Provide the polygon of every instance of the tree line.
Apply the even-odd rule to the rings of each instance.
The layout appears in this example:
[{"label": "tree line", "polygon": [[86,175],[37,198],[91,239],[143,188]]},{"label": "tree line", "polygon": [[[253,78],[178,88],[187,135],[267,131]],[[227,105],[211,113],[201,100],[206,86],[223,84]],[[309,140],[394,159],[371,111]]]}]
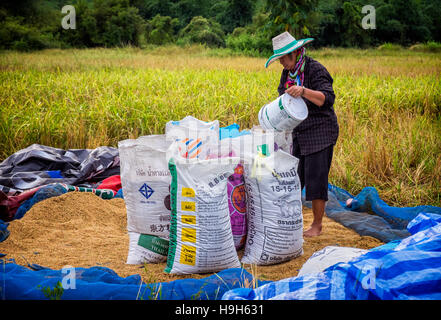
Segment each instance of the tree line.
[{"label": "tree line", "polygon": [[[72,0],[70,4],[63,0],[3,0],[0,4],[0,49],[29,50],[48,48],[58,48],[111,47],[128,45],[141,47],[174,43],[180,45],[199,43],[212,47],[224,47],[254,55],[269,55],[272,50],[271,38],[288,29],[297,38],[312,37],[317,40],[311,44],[315,47],[364,47],[377,46],[384,43],[393,43],[406,46],[416,43],[441,42],[441,7],[438,0],[351,0],[144,0]],[[75,29],[63,29],[61,22],[64,15],[60,9],[67,4],[72,5],[75,9]],[[361,9],[366,5],[371,5],[375,10],[375,29],[364,29],[361,21],[365,15]]]}]

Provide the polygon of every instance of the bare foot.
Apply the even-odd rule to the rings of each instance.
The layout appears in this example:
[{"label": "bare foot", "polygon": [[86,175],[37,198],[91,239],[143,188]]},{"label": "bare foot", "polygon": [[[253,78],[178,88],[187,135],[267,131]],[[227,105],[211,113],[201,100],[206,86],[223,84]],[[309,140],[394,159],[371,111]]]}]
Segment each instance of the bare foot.
[{"label": "bare foot", "polygon": [[320,235],[322,230],[322,226],[320,225],[316,225],[312,224],[310,228],[303,233],[304,237],[313,237],[318,236]]}]

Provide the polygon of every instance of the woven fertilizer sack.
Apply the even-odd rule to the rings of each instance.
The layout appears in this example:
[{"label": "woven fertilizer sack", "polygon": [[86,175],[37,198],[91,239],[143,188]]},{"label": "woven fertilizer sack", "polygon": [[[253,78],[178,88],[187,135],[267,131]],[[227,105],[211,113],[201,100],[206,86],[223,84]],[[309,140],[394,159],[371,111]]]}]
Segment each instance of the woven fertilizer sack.
[{"label": "woven fertilizer sack", "polygon": [[323,271],[327,268],[341,262],[347,262],[360,256],[368,252],[368,250],[356,248],[348,247],[328,246],[314,253],[303,265],[298,274],[300,276],[307,274],[318,273]]},{"label": "woven fertilizer sack", "polygon": [[287,261],[303,254],[303,224],[300,181],[297,173],[298,159],[279,149],[268,156],[256,155],[251,163],[245,166],[245,183],[247,195],[248,230],[244,253],[241,262],[246,264],[269,265]]},{"label": "woven fertilizer sack", "polygon": [[[121,173],[121,180],[127,212],[127,228],[129,232],[140,234],[156,236],[168,240],[170,228],[170,187],[171,177],[166,158],[166,152],[170,143],[166,141],[165,135],[153,135],[151,136],[144,136],[137,139],[130,139],[119,142],[120,167]],[[156,258],[144,262],[158,262]],[[137,249],[131,247],[128,251],[132,252]],[[131,246],[136,242],[130,241]]]},{"label": "woven fertilizer sack", "polygon": [[274,141],[277,145],[277,147],[290,154],[294,153],[293,152],[293,143],[292,132],[284,131],[274,131]]},{"label": "woven fertilizer sack", "polygon": [[[236,250],[241,249],[245,243],[247,231],[247,218],[246,195],[243,172],[244,168],[243,163],[245,159],[251,158],[253,154],[253,150],[261,149],[262,144],[266,143],[263,131],[259,131],[260,136],[252,135],[249,133],[235,137],[222,139],[215,145],[211,147],[212,154],[209,156],[214,158],[219,157],[239,157],[241,161],[234,170],[234,173],[228,177],[227,189],[230,218],[233,236]],[[218,151],[216,155],[216,150]]]},{"label": "woven fertilizer sack", "polygon": [[[232,230],[235,246],[237,250],[241,249],[245,243],[247,228],[246,221],[247,217],[246,212],[246,196],[243,171],[243,164],[239,163],[234,170],[234,173],[228,177],[227,190],[229,211]],[[252,140],[252,136],[248,134],[231,138],[224,138],[211,147],[210,149],[212,153],[208,156],[209,159],[227,157],[240,157],[241,161],[246,158],[245,154],[251,154]]]},{"label": "woven fertilizer sack", "polygon": [[156,236],[144,234],[140,234],[135,232],[129,232],[129,251],[127,260],[127,264],[159,263],[166,261],[168,252],[169,240],[161,238]]},{"label": "woven fertilizer sack", "polygon": [[203,160],[188,160],[178,156],[170,159],[169,168],[172,175],[171,194],[172,220],[171,218],[170,241],[167,262],[165,273],[184,274],[215,272],[223,269],[240,267],[240,263],[235,249],[229,214],[227,192],[227,180],[239,162],[239,158],[231,158]]},{"label": "woven fertilizer sack", "polygon": [[234,168],[234,173],[228,177],[227,187],[228,203],[231,225],[234,242],[236,249],[237,250],[241,249],[245,243],[247,231],[246,209],[246,195],[243,172],[243,165],[239,163],[235,169]]},{"label": "woven fertilizer sack", "polygon": [[165,133],[168,141],[173,142],[177,141],[178,142],[177,146],[179,153],[182,157],[192,159],[196,158],[201,159],[207,159],[211,152],[210,146],[215,145],[219,139],[219,121],[215,120],[211,122],[205,122],[191,116],[187,116],[183,119],[178,121],[170,121],[166,123]]}]

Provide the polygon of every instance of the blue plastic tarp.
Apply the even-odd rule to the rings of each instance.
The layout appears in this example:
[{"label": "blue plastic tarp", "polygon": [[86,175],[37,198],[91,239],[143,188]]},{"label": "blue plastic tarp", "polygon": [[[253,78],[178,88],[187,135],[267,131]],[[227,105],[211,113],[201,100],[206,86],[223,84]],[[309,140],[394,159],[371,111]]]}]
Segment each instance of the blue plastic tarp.
[{"label": "blue plastic tarp", "polygon": [[225,127],[221,127],[219,130],[219,139],[221,140],[227,138],[234,138],[239,136],[251,134],[252,133],[248,130],[240,130],[240,126],[238,124],[234,123],[234,124]]},{"label": "blue plastic tarp", "polygon": [[7,223],[2,220],[0,220],[0,242],[1,242],[7,239],[10,233],[11,232],[7,229],[9,225],[9,223]]},{"label": "blue plastic tarp", "polygon": [[[64,288],[61,299],[66,300],[199,300],[219,300],[225,292],[235,288],[243,287],[252,283],[253,276],[245,270],[238,268],[224,270],[216,274],[200,279],[182,279],[169,282],[146,284],[142,282],[140,275],[134,275],[124,278],[118,276],[113,270],[103,267],[80,268],[55,270],[45,268],[35,271],[10,262],[0,266],[0,282],[1,288],[0,297],[9,300],[43,300],[48,299],[43,292],[44,288],[54,289],[59,281]],[[270,281],[258,281],[259,286]]]},{"label": "blue plastic tarp", "polygon": [[263,285],[255,289],[239,288],[231,290],[225,293],[222,299],[227,300],[265,300],[269,299],[282,300],[290,299],[325,300],[369,300],[424,299],[437,300],[441,299],[441,222],[438,214],[422,213],[409,223],[409,231],[412,235],[392,244],[388,244],[375,248],[347,263],[338,263],[318,273],[289,278]]},{"label": "blue plastic tarp", "polygon": [[318,273],[284,279],[279,281],[257,281],[257,288],[249,288],[254,277],[243,269],[228,269],[202,279],[184,279],[161,283],[143,284],[139,275],[133,275],[125,278],[119,277],[113,270],[103,267],[75,268],[73,272],[74,282],[70,270],[53,270],[36,266],[31,266],[34,270],[3,260],[3,264],[0,268],[0,296],[5,299],[47,299],[42,288],[54,288],[58,282],[63,283],[68,275],[67,287],[62,294],[61,299],[125,300],[146,299],[169,300],[215,300],[221,298],[225,300],[283,299],[334,300],[375,299],[387,300],[404,299],[441,299],[441,219],[439,215],[427,213],[421,213],[407,225],[411,236],[382,245],[346,263],[338,263]]},{"label": "blue plastic tarp", "polygon": [[[358,195],[354,196],[347,191],[332,184],[328,184],[328,201],[325,208],[326,215],[330,218],[351,229],[363,236],[371,236],[385,242],[402,239],[410,235],[406,227],[409,222],[421,213],[431,213],[441,215],[441,208],[433,206],[399,207],[389,206],[380,198],[376,189],[372,187],[365,187]],[[304,189],[302,196],[305,207],[312,207],[311,201],[304,201]],[[352,199],[351,207],[346,205],[347,199]]]},{"label": "blue plastic tarp", "polygon": [[[396,207],[390,206],[383,201],[380,197],[377,190],[373,187],[364,187],[358,195],[354,197],[349,208],[351,211],[364,212],[371,212],[383,218],[394,228],[406,228],[407,224],[416,217],[419,213],[432,213],[441,214],[441,207],[430,206],[428,205],[423,205],[412,207]],[[348,192],[335,186],[330,186],[330,190],[335,194]]]}]

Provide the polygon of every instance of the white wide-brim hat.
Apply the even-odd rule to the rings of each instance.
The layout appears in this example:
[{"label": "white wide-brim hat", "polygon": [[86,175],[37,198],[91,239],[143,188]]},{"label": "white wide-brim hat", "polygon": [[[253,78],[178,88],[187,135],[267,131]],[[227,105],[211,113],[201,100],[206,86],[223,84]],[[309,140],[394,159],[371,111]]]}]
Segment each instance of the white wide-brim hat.
[{"label": "white wide-brim hat", "polygon": [[267,67],[273,62],[283,56],[287,54],[300,48],[308,43],[312,42],[315,39],[311,38],[308,38],[297,40],[288,32],[285,32],[273,38],[272,37],[273,49],[274,53],[268,60],[265,64],[265,67]]}]

